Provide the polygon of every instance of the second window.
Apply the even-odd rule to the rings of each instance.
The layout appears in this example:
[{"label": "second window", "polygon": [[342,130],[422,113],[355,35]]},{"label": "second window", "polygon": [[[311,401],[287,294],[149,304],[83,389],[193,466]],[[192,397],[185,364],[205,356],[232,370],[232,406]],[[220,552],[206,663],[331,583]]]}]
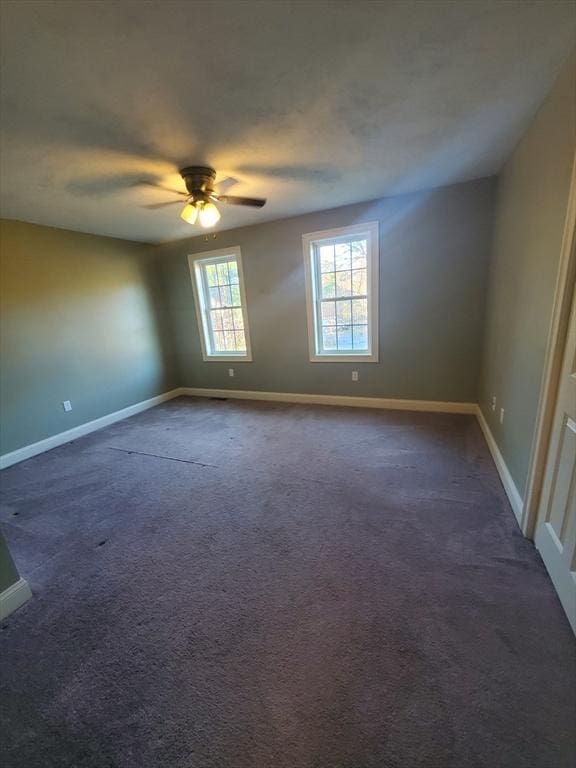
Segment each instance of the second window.
[{"label": "second window", "polygon": [[344,361],[362,359],[376,362],[378,348],[377,329],[378,248],[377,223],[371,223],[305,235],[303,239],[306,274],[310,351],[311,361],[334,360]]}]

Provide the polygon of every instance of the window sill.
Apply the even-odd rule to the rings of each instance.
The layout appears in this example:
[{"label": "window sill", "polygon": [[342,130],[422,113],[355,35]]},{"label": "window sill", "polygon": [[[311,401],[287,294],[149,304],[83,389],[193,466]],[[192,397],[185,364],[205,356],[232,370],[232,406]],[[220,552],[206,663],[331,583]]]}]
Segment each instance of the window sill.
[{"label": "window sill", "polygon": [[229,354],[227,355],[203,355],[203,360],[206,362],[229,362],[233,361],[240,362],[252,362],[252,355],[243,355]]},{"label": "window sill", "polygon": [[344,355],[334,354],[316,354],[310,356],[310,362],[321,362],[344,363],[378,363],[379,361],[377,353],[373,354],[348,354]]}]

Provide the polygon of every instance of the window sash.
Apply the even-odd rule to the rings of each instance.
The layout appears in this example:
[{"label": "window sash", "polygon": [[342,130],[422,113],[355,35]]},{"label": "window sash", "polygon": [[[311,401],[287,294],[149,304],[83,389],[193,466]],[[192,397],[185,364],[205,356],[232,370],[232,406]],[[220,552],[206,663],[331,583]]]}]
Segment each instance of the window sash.
[{"label": "window sash", "polygon": [[[246,325],[242,300],[242,290],[238,282],[240,299],[239,303],[224,304],[219,307],[215,308],[211,306],[210,287],[208,280],[207,267],[218,263],[229,262],[235,262],[238,270],[238,263],[234,255],[217,259],[203,261],[199,265],[202,284],[203,298],[203,311],[208,338],[209,354],[213,356],[218,355],[245,356],[247,351],[246,344]],[[236,340],[236,333],[241,331],[244,341],[245,348],[242,350],[218,350],[214,334],[221,331],[214,328],[213,318],[212,313],[217,311],[241,309],[243,318],[243,327],[237,329],[232,318],[232,329],[223,329],[223,332],[228,331],[233,333]],[[227,287],[237,284],[231,283],[227,283],[222,286]]]},{"label": "window sash", "polygon": [[[370,324],[369,320],[371,307],[369,294],[364,294],[360,295],[354,294],[353,296],[332,298],[326,299],[318,298],[316,302],[316,322],[317,348],[321,354],[329,355],[346,354],[370,354]],[[353,308],[351,308],[351,319],[350,323],[341,323],[337,322],[337,313],[336,304],[341,301],[348,301],[351,303],[357,300],[365,300],[367,306],[365,323],[354,322],[353,317]],[[359,328],[361,327],[366,329],[367,342],[365,347],[338,347],[338,328],[350,328],[352,335],[352,342],[354,338],[354,328]],[[323,330],[326,328],[332,328],[336,329],[336,337],[337,349],[329,349],[324,346],[324,335]],[[327,324],[323,322],[322,305],[332,303],[335,305],[334,311],[335,319],[335,324]]]},{"label": "window sash", "polygon": [[[370,354],[370,325],[368,321],[370,316],[371,306],[370,292],[363,294],[337,295],[335,286],[335,297],[322,298],[322,276],[321,267],[320,247],[328,245],[347,244],[366,241],[366,267],[360,269],[366,272],[366,284],[369,288],[369,240],[367,236],[358,236],[351,238],[341,237],[336,239],[313,243],[312,254],[315,277],[315,297],[316,311],[315,315],[316,347],[319,354],[329,355],[346,354]],[[355,300],[366,300],[367,306],[367,316],[366,323],[354,323],[352,315],[352,306],[350,323],[337,323],[337,302]],[[352,344],[354,336],[353,327],[362,325],[366,326],[367,336],[367,344],[365,348],[345,347],[338,349],[338,327],[350,327],[352,335]],[[328,326],[323,323],[322,305],[330,302],[334,303],[334,307],[337,349],[327,349],[324,345],[324,336],[323,329]],[[352,267],[348,270],[334,270],[333,274],[340,272],[352,272],[356,271]]]}]

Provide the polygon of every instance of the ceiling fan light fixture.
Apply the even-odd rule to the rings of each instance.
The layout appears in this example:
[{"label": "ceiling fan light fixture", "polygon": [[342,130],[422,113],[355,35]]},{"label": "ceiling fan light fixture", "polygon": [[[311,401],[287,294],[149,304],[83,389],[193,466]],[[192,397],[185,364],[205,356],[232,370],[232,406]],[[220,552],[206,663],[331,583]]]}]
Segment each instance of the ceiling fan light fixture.
[{"label": "ceiling fan light fixture", "polygon": [[[186,191],[172,190],[186,199],[186,203],[180,213],[181,219],[192,225],[198,223],[204,228],[212,228],[220,221],[221,217],[220,211],[214,203],[261,208],[266,204],[266,198],[255,198],[222,194],[214,189],[215,185],[216,172],[213,168],[201,166],[189,166],[179,171],[186,185]],[[169,204],[185,202],[181,199],[145,206],[149,208],[161,208]],[[144,184],[166,190],[165,186],[143,181]]]},{"label": "ceiling fan light fixture", "polygon": [[200,205],[199,218],[200,225],[204,228],[209,228],[214,226],[220,219],[221,215],[217,207],[212,202],[206,202]]},{"label": "ceiling fan light fixture", "polygon": [[190,224],[195,224],[198,217],[198,210],[194,204],[187,203],[182,210],[180,215],[183,220]]}]

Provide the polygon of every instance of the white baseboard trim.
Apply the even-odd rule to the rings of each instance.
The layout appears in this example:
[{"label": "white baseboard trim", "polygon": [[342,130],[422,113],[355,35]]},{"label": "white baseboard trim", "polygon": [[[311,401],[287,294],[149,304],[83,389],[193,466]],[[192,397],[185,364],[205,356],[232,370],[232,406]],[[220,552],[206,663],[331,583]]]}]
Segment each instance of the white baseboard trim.
[{"label": "white baseboard trim", "polygon": [[0,456],[0,470],[37,455],[57,447],[107,426],[153,407],[161,403],[183,394],[182,389],[175,389],[155,397],[140,402],[104,416],[16,450]]},{"label": "white baseboard trim", "polygon": [[477,407],[475,403],[450,402],[415,400],[408,400],[388,398],[335,395],[311,394],[221,389],[182,388],[180,394],[187,396],[237,399],[340,406],[380,409],[417,411],[426,412],[476,414]]},{"label": "white baseboard trim", "polygon": [[0,621],[4,620],[12,613],[19,608],[32,597],[32,592],[26,580],[21,577],[18,581],[0,593]]},{"label": "white baseboard trim", "polygon": [[476,406],[476,415],[492,456],[504,488],[515,516],[520,527],[522,526],[523,500],[515,484],[482,411],[480,406]]}]

